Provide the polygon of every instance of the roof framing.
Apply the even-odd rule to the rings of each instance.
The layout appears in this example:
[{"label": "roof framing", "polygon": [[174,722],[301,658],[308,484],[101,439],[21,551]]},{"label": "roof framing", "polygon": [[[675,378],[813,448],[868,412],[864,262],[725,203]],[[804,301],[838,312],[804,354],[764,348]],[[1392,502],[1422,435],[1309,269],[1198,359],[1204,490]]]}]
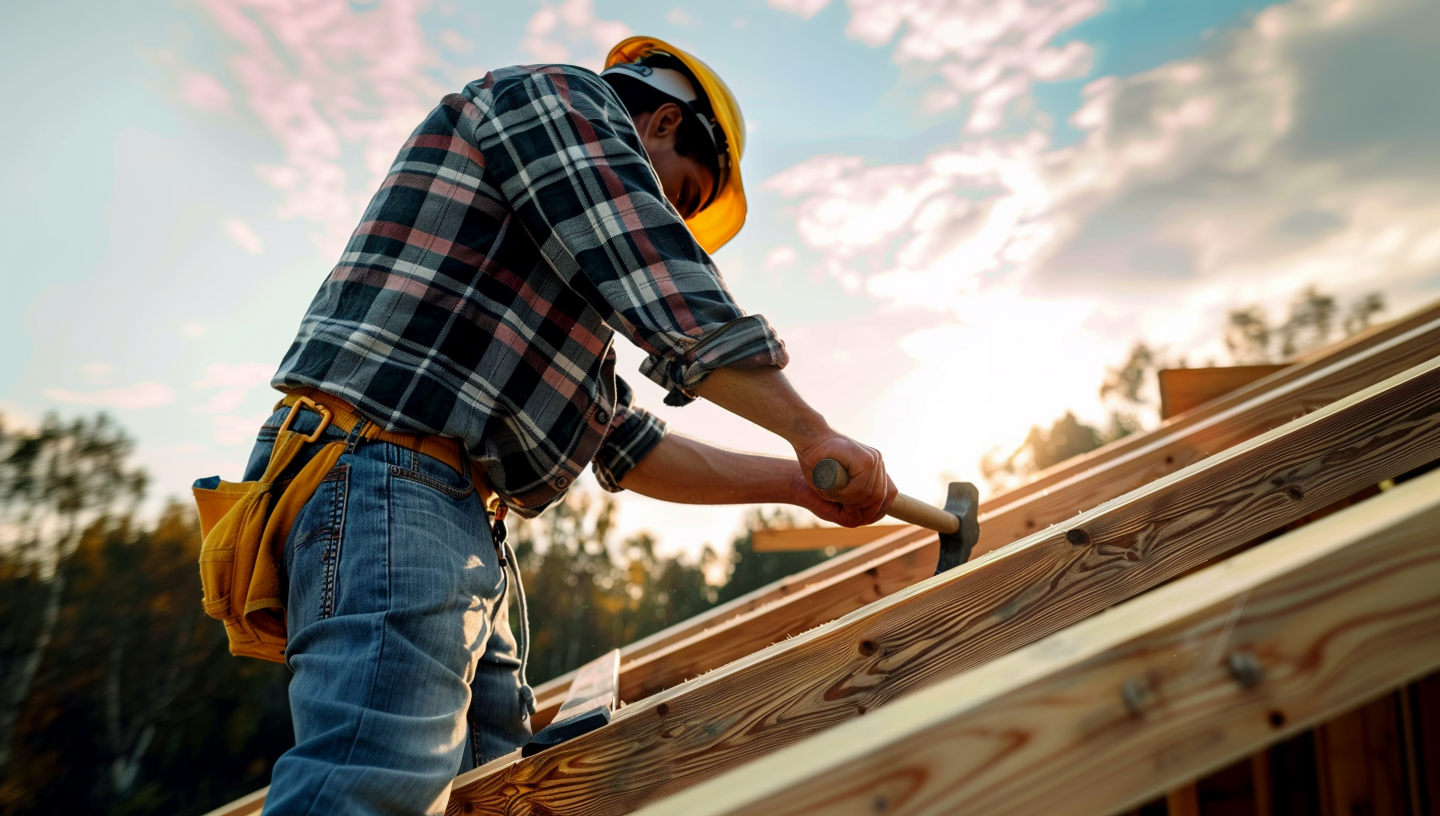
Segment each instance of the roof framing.
[{"label": "roof framing", "polygon": [[641,816],[786,816],[792,814],[919,816],[923,814],[1108,813],[1137,805],[1440,666],[1440,471],[1436,471],[1073,626],[1069,629],[777,753],[644,808]]},{"label": "roof framing", "polygon": [[1440,361],[1439,357],[1077,516],[1064,527],[1050,528],[971,563],[908,588],[843,618],[617,712],[611,725],[520,763],[502,758],[458,779],[448,812],[623,813],[1027,645],[1369,486],[1440,458]]}]

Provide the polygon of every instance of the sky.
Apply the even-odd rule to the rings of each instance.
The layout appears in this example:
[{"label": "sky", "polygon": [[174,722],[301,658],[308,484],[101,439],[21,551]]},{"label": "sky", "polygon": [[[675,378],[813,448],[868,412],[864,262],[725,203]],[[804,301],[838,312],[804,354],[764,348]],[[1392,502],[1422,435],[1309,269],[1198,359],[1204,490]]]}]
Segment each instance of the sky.
[{"label": "sky", "polygon": [[[441,97],[498,66],[561,61],[597,69],[611,44],[632,33],[662,37],[706,60],[736,92],[749,126],[743,166],[751,206],[747,227],[714,257],[739,304],[774,325],[790,351],[789,377],[835,428],[880,449],[900,490],[939,504],[950,479],[980,480],[978,461],[991,448],[1014,449],[1029,428],[1071,410],[1095,422],[1105,416],[1096,387],[1138,339],[1195,363],[1228,362],[1220,333],[1229,310],[1259,304],[1278,317],[1295,294],[1311,284],[1346,301],[1378,290],[1395,318],[1440,297],[1440,11],[1432,0],[749,0],[722,3],[553,0],[53,0],[0,6],[0,79],[6,110],[0,153],[0,413],[8,427],[107,411],[137,439],[137,460],[152,474],[151,506],[211,474],[237,479],[257,428],[277,396],[267,385],[309,304],[405,137]],[[620,532],[651,531],[665,553],[728,545],[746,508],[681,508],[625,493],[618,496]],[[636,373],[642,354],[617,337],[622,374],[672,430],[732,448],[787,454],[785,443],[708,404],[666,408],[661,390]]]}]

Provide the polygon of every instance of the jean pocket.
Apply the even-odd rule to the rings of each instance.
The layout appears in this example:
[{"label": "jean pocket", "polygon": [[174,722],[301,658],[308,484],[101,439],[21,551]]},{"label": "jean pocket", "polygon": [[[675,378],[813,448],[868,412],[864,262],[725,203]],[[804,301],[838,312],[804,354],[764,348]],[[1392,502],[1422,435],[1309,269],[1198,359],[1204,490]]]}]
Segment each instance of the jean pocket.
[{"label": "jean pocket", "polygon": [[350,470],[349,464],[340,464],[331,470],[320,483],[295,522],[287,549],[286,570],[291,583],[290,598],[302,618],[315,614],[320,621],[334,616],[340,562],[342,555]]},{"label": "jean pocket", "polygon": [[392,464],[389,469],[392,477],[403,479],[428,486],[456,500],[468,498],[475,492],[474,484],[467,474],[461,475],[448,465],[423,454],[415,454],[411,461],[414,467],[408,468]]}]

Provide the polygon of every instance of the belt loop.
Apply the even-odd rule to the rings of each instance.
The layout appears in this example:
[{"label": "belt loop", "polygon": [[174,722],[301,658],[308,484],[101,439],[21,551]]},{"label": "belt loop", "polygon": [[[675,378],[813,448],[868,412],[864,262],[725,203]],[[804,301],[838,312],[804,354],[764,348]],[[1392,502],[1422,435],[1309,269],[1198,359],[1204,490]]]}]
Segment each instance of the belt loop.
[{"label": "belt loop", "polygon": [[356,447],[361,440],[364,432],[371,423],[367,420],[363,418],[354,425],[347,437],[344,453],[348,455],[353,453]]}]

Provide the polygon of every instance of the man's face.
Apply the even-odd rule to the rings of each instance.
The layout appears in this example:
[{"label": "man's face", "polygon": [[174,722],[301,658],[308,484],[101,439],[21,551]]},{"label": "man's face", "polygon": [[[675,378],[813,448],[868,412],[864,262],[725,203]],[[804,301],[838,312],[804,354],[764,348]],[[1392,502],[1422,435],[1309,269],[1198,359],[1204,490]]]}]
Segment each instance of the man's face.
[{"label": "man's face", "polygon": [[643,114],[635,121],[640,136],[666,197],[683,218],[689,219],[697,213],[703,204],[711,199],[716,177],[699,159],[677,153],[675,147],[679,127],[684,115],[678,105],[667,103],[654,111]]}]

